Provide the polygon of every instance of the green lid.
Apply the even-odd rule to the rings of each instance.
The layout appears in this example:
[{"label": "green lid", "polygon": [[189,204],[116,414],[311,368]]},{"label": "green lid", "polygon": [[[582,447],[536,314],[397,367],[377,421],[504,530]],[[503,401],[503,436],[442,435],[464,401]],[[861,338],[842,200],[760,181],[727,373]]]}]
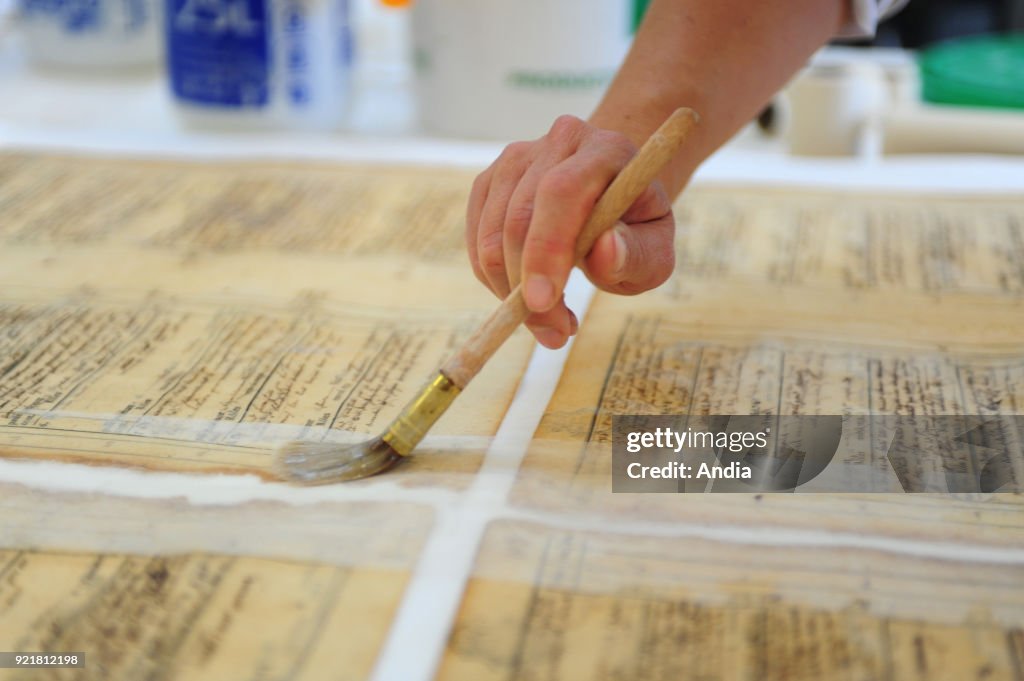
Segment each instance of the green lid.
[{"label": "green lid", "polygon": [[974,37],[941,43],[922,51],[919,56],[923,97],[928,102],[974,106],[1010,108],[1024,108],[1024,34]]}]

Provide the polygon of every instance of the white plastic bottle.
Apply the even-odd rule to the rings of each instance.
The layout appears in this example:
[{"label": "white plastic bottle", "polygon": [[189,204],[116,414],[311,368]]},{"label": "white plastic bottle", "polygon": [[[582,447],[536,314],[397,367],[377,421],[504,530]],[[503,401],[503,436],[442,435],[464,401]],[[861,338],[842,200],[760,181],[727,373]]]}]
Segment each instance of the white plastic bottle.
[{"label": "white plastic bottle", "polygon": [[342,126],[347,108],[353,47],[348,0],[167,0],[166,28],[167,68],[173,100],[183,118],[189,123],[218,127],[288,127],[304,129],[332,129]]}]

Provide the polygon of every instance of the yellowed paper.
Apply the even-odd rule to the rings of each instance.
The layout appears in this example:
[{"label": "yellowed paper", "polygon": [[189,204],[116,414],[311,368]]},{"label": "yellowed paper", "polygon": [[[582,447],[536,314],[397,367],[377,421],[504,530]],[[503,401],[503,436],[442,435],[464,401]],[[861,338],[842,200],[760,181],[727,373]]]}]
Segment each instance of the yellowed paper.
[{"label": "yellowed paper", "polygon": [[318,503],[296,507],[279,503],[251,502],[228,506],[197,506],[181,500],[146,500],[34,491],[8,484],[0,485],[0,648],[6,651],[85,652],[85,666],[80,669],[0,669],[0,679],[96,679],[134,681],[140,678],[211,679],[364,679],[369,675],[432,523],[430,507],[406,503]]},{"label": "yellowed paper", "polygon": [[462,224],[473,173],[436,169],[420,170],[273,162],[181,162],[68,157],[8,153],[0,156],[0,180],[2,184],[0,238],[4,243],[39,244],[91,244],[116,243],[200,251],[265,250],[356,256],[387,254],[463,261]]},{"label": "yellowed paper", "polygon": [[[596,295],[555,394],[528,452],[512,497],[515,504],[557,512],[585,510],[605,517],[700,522],[713,517],[735,523],[849,530],[1024,545],[1021,497],[1001,495],[984,503],[913,495],[827,496],[767,495],[753,503],[749,496],[627,495],[611,494],[611,416],[630,414],[759,414],[782,415],[833,414],[1024,414],[1024,296],[1018,282],[1024,257],[1016,242],[1024,212],[1020,203],[972,200],[856,197],[823,193],[755,192],[703,190],[682,200],[677,275],[661,289],[636,299]],[[865,435],[859,459],[839,463],[889,472],[882,449]],[[1024,456],[1011,461],[1017,480],[1024,480]],[[876,271],[869,281],[853,279],[852,271]],[[949,274],[942,284],[936,282],[937,272]],[[891,490],[903,490],[893,474]],[[888,262],[887,279],[877,268]]]},{"label": "yellowed paper", "polygon": [[438,677],[442,681],[517,679],[697,679],[736,681],[899,678],[959,681],[967,679],[1016,679],[1024,641],[1024,567],[951,560],[932,560],[881,551],[736,544],[705,539],[637,536],[553,528],[519,521],[498,521],[489,527]]},{"label": "yellowed paper", "polygon": [[[519,679],[1015,679],[1024,661],[1024,504],[1020,495],[785,494],[612,495],[609,421],[614,414],[1024,413],[1024,271],[1021,201],[706,189],[690,193],[680,207],[679,272],[661,290],[633,300],[597,295],[523,464],[503,450],[476,474],[519,380],[532,343],[526,333],[513,338],[432,432],[416,458],[387,476],[340,487],[296,490],[262,484],[240,503],[229,481],[219,497],[213,475],[204,476],[206,507],[179,480],[169,497],[144,502],[91,492],[36,492],[0,485],[0,558],[18,580],[1,583],[1,647],[84,648],[126,681],[163,668],[167,678],[369,678],[372,669],[401,669],[425,680],[448,632],[445,605],[430,598],[436,581],[455,595],[484,525],[488,527],[437,677],[456,680]],[[0,160],[0,455],[185,472],[248,472],[268,478],[272,446],[290,439],[354,439],[376,433],[494,305],[463,261],[460,231],[470,174],[357,168],[55,159],[18,154]],[[147,615],[138,630],[122,625],[137,611]]]},{"label": "yellowed paper", "polygon": [[695,190],[682,202],[677,274],[664,288],[636,300],[597,294],[519,474],[510,502],[534,521],[494,521],[487,531],[438,678],[447,681],[502,679],[700,678],[705,679],[1017,679],[1024,654],[1024,567],[1024,506],[1020,495],[836,494],[611,494],[611,419],[614,414],[1024,414],[1024,258],[1019,239],[1024,209],[1019,201],[931,200],[819,193]]},{"label": "yellowed paper", "polygon": [[[7,174],[0,254],[0,452],[9,457],[37,457],[158,469],[246,472],[268,477],[273,447],[290,440],[357,440],[378,434],[497,303],[478,285],[461,256],[461,205],[469,179],[460,173],[80,160],[24,156],[4,158],[0,165]],[[532,347],[528,335],[520,332],[503,349],[424,443],[424,455],[402,471],[415,484],[464,485],[477,466],[509,403]]]},{"label": "yellowed paper", "polygon": [[677,240],[678,282],[754,282],[786,287],[806,287],[816,290],[879,291],[906,294],[923,292],[934,298],[954,293],[1018,299],[1024,294],[1024,272],[1021,268],[1021,225],[1024,218],[1024,195],[900,194],[889,192],[726,187],[701,187],[689,190],[675,206],[681,234]]}]

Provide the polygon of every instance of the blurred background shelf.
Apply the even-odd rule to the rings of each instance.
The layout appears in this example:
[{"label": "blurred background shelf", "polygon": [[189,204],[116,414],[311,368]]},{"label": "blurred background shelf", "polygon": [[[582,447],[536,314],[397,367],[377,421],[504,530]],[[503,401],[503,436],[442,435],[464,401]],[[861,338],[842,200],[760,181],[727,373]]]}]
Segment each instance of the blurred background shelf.
[{"label": "blurred background shelf", "polygon": [[[419,130],[410,48],[410,12],[383,7],[377,0],[359,0],[352,6],[358,50],[352,76],[351,106],[342,132],[199,128],[185,125],[175,111],[162,67],[106,75],[30,66],[24,52],[23,37],[8,24],[0,34],[0,147],[22,147],[129,155],[302,158],[371,163],[443,165],[482,168],[493,160],[507,141],[432,136]],[[949,154],[921,154],[928,149],[916,138],[902,146],[889,144],[900,156],[883,156],[882,125],[895,125],[900,131],[920,134],[919,113],[931,119],[956,116],[956,111],[923,109],[916,107],[889,108],[866,125],[855,156],[812,158],[791,155],[785,134],[765,134],[752,123],[705,165],[695,178],[699,182],[789,183],[840,186],[889,186],[942,190],[954,189],[1002,191],[1024,189],[1024,161],[1020,156],[970,153],[970,145],[941,149]],[[1005,29],[1020,25],[1022,0],[1000,3],[912,2],[906,11],[911,18],[927,4],[937,8],[924,26],[903,17],[884,24],[871,47],[840,45],[827,47],[815,60],[868,65],[888,73],[902,73],[913,64],[913,54],[893,45],[915,45],[949,37],[953,33]],[[1024,127],[1024,115],[1003,115],[1011,128]],[[788,115],[784,101],[780,106],[780,128]]]}]

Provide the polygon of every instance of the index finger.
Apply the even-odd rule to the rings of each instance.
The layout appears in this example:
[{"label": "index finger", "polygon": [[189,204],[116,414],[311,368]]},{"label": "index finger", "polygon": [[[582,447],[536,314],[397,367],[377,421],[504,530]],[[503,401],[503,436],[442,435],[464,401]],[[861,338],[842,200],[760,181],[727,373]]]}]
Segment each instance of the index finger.
[{"label": "index finger", "polygon": [[600,196],[633,154],[635,150],[628,141],[595,136],[575,154],[551,169],[539,183],[534,205],[534,211],[523,247],[522,262],[523,295],[527,306],[532,312],[546,312],[559,301],[570,272],[575,262],[574,251],[577,238]]}]

